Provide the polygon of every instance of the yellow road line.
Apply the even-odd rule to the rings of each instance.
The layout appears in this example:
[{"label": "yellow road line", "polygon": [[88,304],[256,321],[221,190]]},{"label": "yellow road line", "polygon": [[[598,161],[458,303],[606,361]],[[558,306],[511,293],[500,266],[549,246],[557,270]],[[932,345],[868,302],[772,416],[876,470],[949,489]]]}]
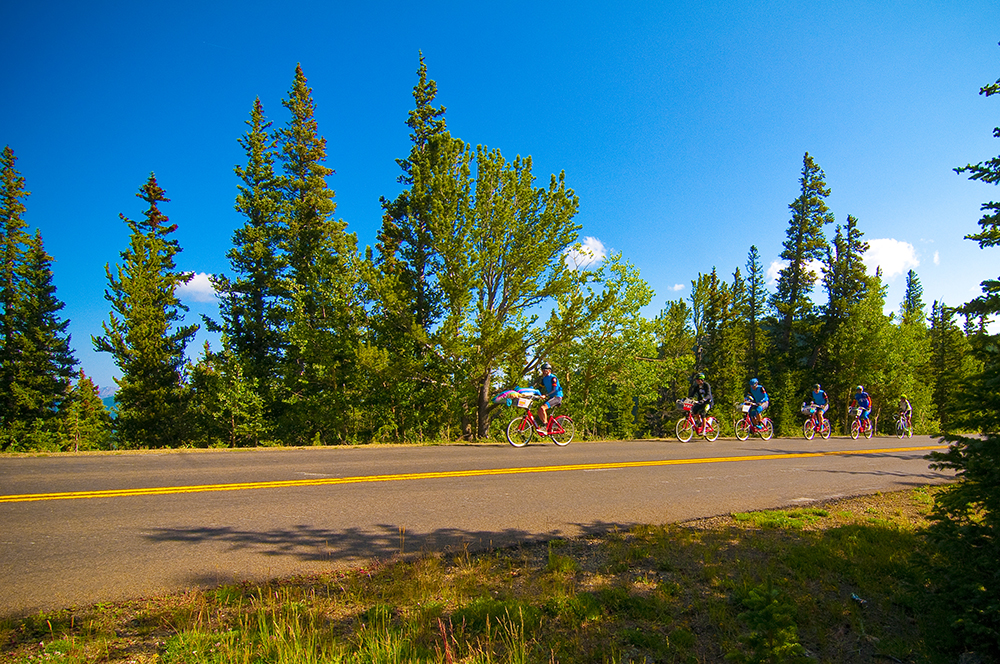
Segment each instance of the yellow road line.
[{"label": "yellow road line", "polygon": [[948,447],[941,445],[929,446],[819,452],[683,459],[585,464],[430,472],[315,479],[149,488],[12,495],[0,495],[0,503],[31,502],[36,501],[126,497],[259,489],[321,486],[411,480],[452,478],[571,471],[586,471],[745,461],[755,461],[853,455],[864,455],[933,450]]}]

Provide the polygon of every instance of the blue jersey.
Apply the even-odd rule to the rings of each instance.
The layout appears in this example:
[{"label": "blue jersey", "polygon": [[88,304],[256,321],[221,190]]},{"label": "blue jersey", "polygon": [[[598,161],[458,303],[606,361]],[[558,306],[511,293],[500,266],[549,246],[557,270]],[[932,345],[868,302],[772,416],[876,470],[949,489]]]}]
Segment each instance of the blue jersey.
[{"label": "blue jersey", "polygon": [[869,394],[863,391],[854,394],[854,400],[858,407],[866,409],[871,409],[871,400]]},{"label": "blue jersey", "polygon": [[561,385],[555,375],[550,373],[549,375],[541,377],[546,393],[546,397],[562,397],[563,395]]},{"label": "blue jersey", "polygon": [[811,392],[811,398],[813,403],[820,406],[827,405],[828,401],[827,394],[822,390]]},{"label": "blue jersey", "polygon": [[761,403],[768,402],[769,398],[763,386],[758,383],[757,385],[750,388],[750,395],[756,403]]}]

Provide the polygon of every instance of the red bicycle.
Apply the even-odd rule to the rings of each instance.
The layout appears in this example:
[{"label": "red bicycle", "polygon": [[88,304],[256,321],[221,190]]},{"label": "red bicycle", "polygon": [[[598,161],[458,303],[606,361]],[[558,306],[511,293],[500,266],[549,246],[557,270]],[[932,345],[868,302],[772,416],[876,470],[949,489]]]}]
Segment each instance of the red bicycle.
[{"label": "red bicycle", "polygon": [[[532,400],[544,398],[527,395],[523,395],[517,399],[517,407],[523,409],[525,414],[510,421],[506,429],[506,435],[508,443],[515,447],[523,447],[529,443],[536,432],[537,425],[531,410]],[[567,446],[572,440],[575,433],[575,426],[571,418],[567,415],[550,415],[547,422],[545,433],[539,435],[544,435],[552,440],[557,446]]]},{"label": "red bicycle", "polygon": [[710,441],[715,441],[719,437],[720,429],[718,422],[715,417],[708,415],[703,415],[701,424],[696,423],[692,410],[694,401],[690,398],[676,401],[679,408],[684,412],[685,416],[676,423],[676,437],[682,442],[687,442],[691,440],[692,436],[696,433]]},{"label": "red bicycle", "polygon": [[772,421],[767,416],[762,416],[759,424],[753,422],[750,413],[751,410],[757,403],[750,400],[737,404],[737,408],[743,413],[743,420],[737,420],[734,424],[737,438],[742,441],[746,440],[754,433],[761,436],[764,441],[769,440],[773,437],[774,429]]},{"label": "red bicycle", "polygon": [[821,416],[819,408],[814,404],[803,404],[801,412],[809,416],[805,421],[803,425],[803,432],[806,439],[812,440],[818,432],[825,439],[829,439],[831,435],[831,425],[827,418],[823,417],[820,423]]},{"label": "red bicycle", "polygon": [[861,418],[862,408],[856,407],[851,409],[851,413],[854,419],[851,424],[850,433],[852,439],[858,439],[859,435],[864,434],[866,438],[871,439],[874,434],[874,426],[871,417]]}]

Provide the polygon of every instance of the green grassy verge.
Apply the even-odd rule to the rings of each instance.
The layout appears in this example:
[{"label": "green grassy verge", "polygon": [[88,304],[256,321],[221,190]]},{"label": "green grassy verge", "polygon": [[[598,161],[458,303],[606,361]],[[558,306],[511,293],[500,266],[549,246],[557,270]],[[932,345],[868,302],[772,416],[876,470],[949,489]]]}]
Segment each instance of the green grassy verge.
[{"label": "green grassy verge", "polygon": [[817,507],[735,515],[670,526],[643,526],[598,537],[453,556],[427,555],[263,584],[245,584],[129,602],[58,611],[0,623],[0,662],[228,663],[233,662],[516,662],[823,662],[924,662],[923,638],[907,593],[908,555],[916,546],[932,501],[931,488],[911,491],[849,499]]}]

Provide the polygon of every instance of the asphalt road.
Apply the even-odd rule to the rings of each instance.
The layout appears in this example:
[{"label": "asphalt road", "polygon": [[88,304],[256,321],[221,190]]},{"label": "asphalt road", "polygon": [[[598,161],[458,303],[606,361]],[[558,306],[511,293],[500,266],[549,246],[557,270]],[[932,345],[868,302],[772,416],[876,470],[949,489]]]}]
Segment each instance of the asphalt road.
[{"label": "asphalt road", "polygon": [[565,448],[535,443],[519,450],[506,445],[276,449],[0,458],[0,615],[11,615],[154,595],[164,592],[322,570],[421,551],[477,550],[557,537],[573,537],[639,523],[660,524],[741,511],[798,505],[829,499],[947,482],[951,474],[929,469],[925,454],[941,447],[938,439],[915,437],[905,441],[894,438],[813,440],[791,439],[678,443],[674,441],[576,442]]}]

